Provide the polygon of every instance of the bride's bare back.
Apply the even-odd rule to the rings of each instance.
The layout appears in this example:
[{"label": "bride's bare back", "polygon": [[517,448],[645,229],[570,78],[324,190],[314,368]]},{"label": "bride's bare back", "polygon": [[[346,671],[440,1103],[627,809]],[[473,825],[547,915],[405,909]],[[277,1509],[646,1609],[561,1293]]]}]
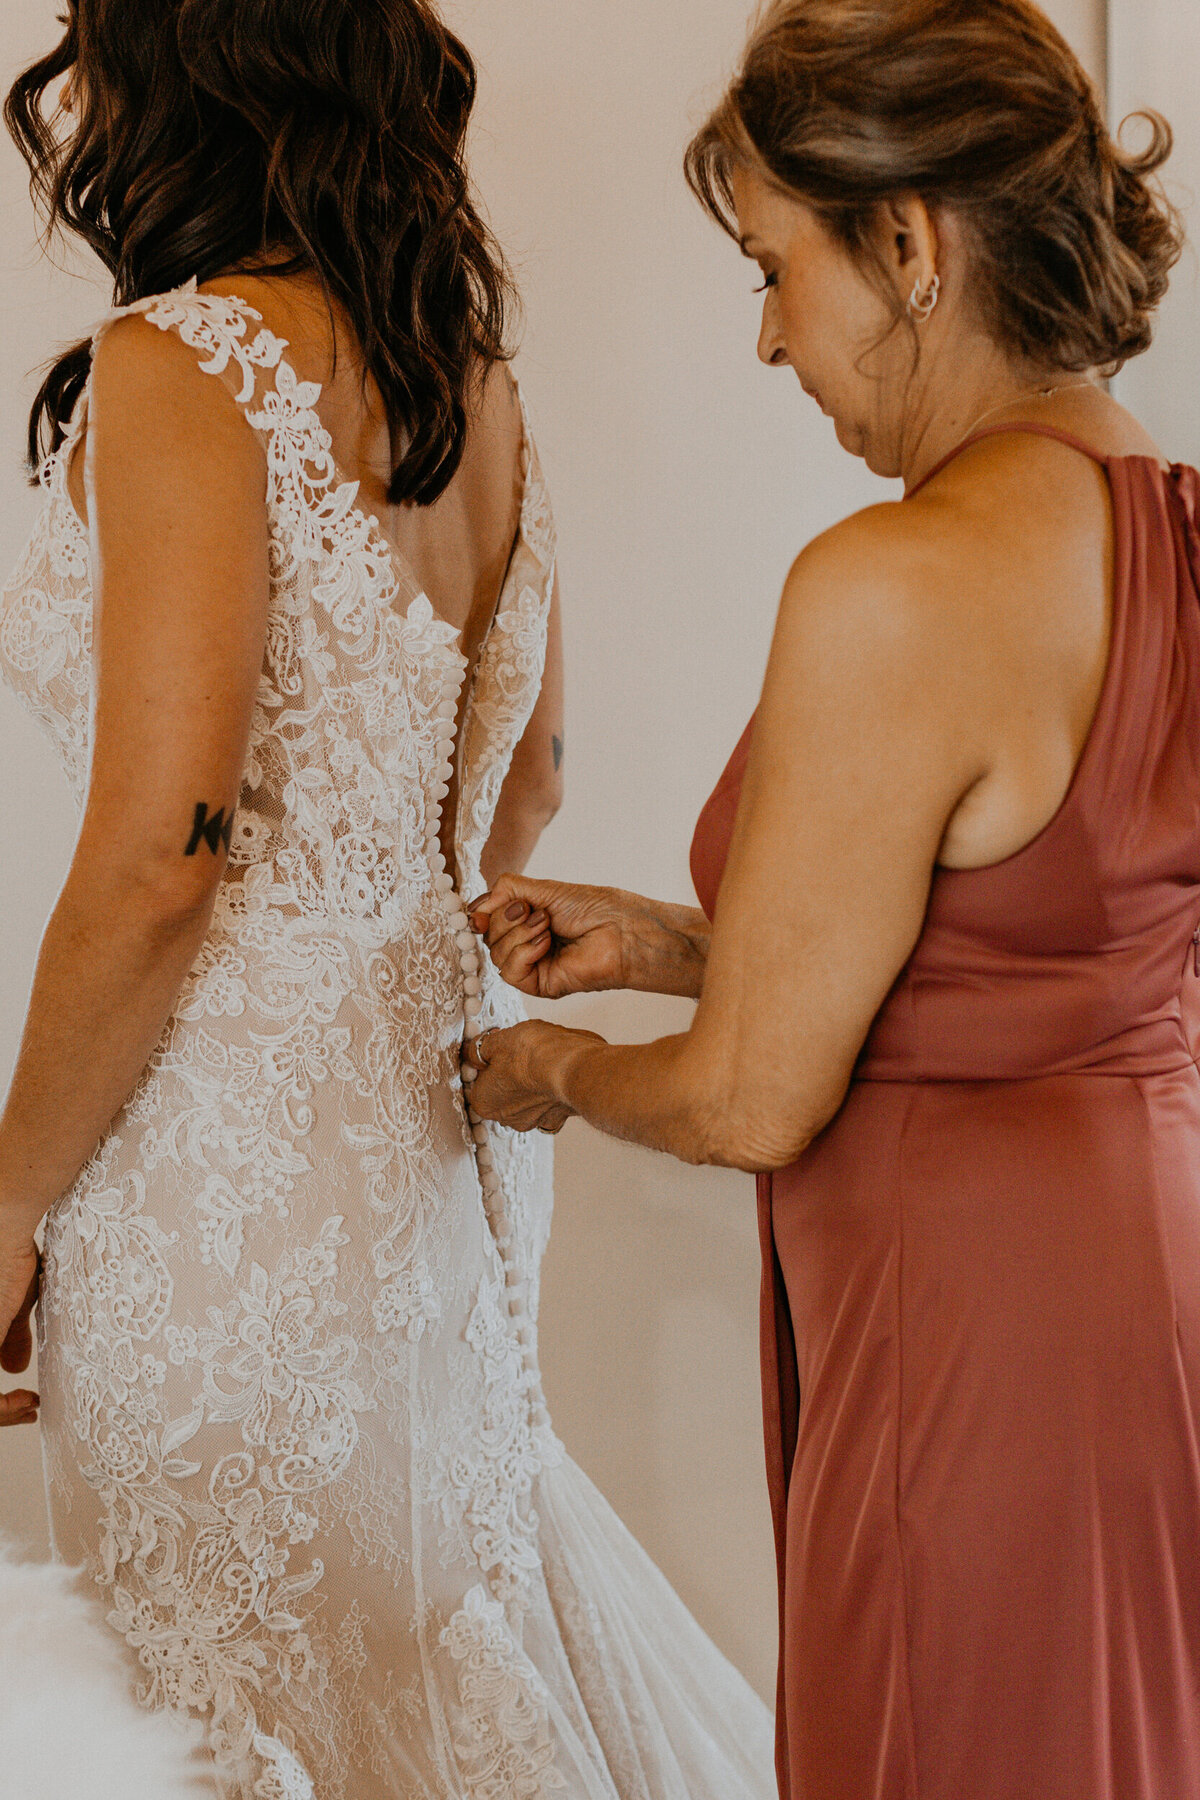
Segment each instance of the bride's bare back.
[{"label": "bride's bare back", "polygon": [[[458,744],[471,680],[507,575],[519,529],[524,478],[525,427],[515,383],[501,364],[485,373],[473,395],[474,409],[461,465],[444,493],[430,506],[397,505],[388,498],[396,452],[382,399],[344,316],[328,305],[318,282],[310,276],[264,277],[241,273],[205,284],[201,291],[244,299],[288,346],[288,359],[301,379],[321,386],[315,409],[331,440],[331,453],[340,475],[358,483],[358,506],[373,517],[441,618],[457,628],[468,671],[456,723]],[[483,859],[484,878],[490,881],[503,870],[521,870],[562,798],[564,746],[561,602],[556,578],[552,594],[544,678],[535,712],[513,755]],[[88,520],[85,429],[69,462],[68,488],[78,514]],[[457,754],[442,821],[442,847],[452,867],[461,769]]]}]

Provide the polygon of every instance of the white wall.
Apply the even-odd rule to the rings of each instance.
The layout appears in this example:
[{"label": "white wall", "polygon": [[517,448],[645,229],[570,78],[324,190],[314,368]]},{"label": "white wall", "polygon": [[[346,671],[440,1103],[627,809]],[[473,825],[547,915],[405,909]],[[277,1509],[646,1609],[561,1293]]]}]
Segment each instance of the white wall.
[{"label": "white wall", "polygon": [[1093,76],[1103,85],[1106,79],[1107,51],[1107,8],[1104,0],[1052,0],[1043,8],[1076,49]]},{"label": "white wall", "polygon": [[[1110,0],[1110,108],[1114,121],[1124,120],[1135,108],[1152,106],[1165,114],[1176,133],[1176,152],[1163,174],[1168,192],[1188,213],[1195,233],[1195,202],[1200,182],[1200,109],[1197,105],[1197,85],[1200,80],[1200,4],[1195,0]],[[1147,421],[1170,457],[1200,465],[1200,263],[1195,245],[1190,244],[1178,269],[1160,319],[1155,348],[1121,374],[1117,390],[1122,401]],[[1128,141],[1136,144],[1139,127],[1131,123]]]},{"label": "white wall", "polygon": [[[476,175],[522,279],[529,313],[521,371],[558,503],[569,629],[568,803],[537,858],[540,871],[685,899],[691,825],[755,703],[778,590],[789,561],[812,533],[885,490],[846,456],[788,378],[762,370],[753,356],[758,317],[751,272],[687,197],[679,170],[683,144],[738,53],[748,0],[449,0],[448,9],[483,65]],[[543,1352],[549,1396],[561,1433],[727,1650],[767,1693],[774,1679],[774,1596],[760,1441],[756,1331],[757,1263],[752,1184],[739,1176],[690,1171],[569,1126],[560,1142],[558,1218],[546,1274]],[[72,824],[49,752],[8,699],[0,699],[0,842],[9,853],[0,882],[0,1079],[11,1059],[38,931],[69,853]],[[16,157],[0,150],[0,562],[10,563],[33,513],[16,466],[28,370],[103,302],[34,259]],[[578,1001],[568,1016],[617,1038],[657,1035],[688,1016],[679,1004],[624,996]],[[40,1529],[33,1437],[12,1433],[0,1447],[0,1520],[36,1536]],[[57,0],[6,0],[0,58],[12,70],[49,39]],[[1103,41],[1100,0],[1061,0],[1051,9],[1098,67]]]}]

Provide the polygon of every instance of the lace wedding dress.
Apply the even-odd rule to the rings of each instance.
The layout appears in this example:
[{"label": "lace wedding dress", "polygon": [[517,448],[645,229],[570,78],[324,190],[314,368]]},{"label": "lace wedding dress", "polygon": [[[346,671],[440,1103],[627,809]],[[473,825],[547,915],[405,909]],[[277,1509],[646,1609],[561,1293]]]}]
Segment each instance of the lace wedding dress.
[{"label": "lace wedding dress", "polygon": [[[538,1276],[553,1204],[548,1140],[469,1124],[458,1069],[463,1031],[519,1018],[519,1001],[481,960],[438,844],[450,757],[460,755],[457,868],[473,892],[501,785],[540,688],[555,548],[551,511],[526,423],[521,534],[455,745],[455,716],[467,670],[455,630],[440,618],[335,465],[315,409],[320,388],[299,380],[256,311],[191,287],[126,309],[180,338],[232,393],[267,452],[272,588],[267,649],[232,850],[207,939],[142,1080],[47,1227],[41,1374],[44,1446],[57,1555],[87,1563],[135,1660],[145,1702],[201,1716],[226,1800],[759,1800],[774,1792],[770,1719],[554,1437],[541,1395],[537,1355]],[[52,733],[77,798],[84,792],[89,746],[91,596],[86,538],[66,490],[67,462],[83,425],[82,405],[65,446],[44,468],[45,507],[0,605],[0,669]]]}]

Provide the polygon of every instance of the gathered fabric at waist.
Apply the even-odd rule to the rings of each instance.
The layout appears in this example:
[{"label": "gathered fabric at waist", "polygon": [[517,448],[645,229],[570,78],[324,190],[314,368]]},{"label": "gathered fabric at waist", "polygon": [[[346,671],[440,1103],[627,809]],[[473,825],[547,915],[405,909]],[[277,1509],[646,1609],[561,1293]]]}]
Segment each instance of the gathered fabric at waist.
[{"label": "gathered fabric at waist", "polygon": [[1196,1040],[1177,1002],[1169,1012],[1123,1024],[1101,1035],[1063,1032],[1060,1017],[1054,1030],[1042,1034],[1030,1029],[1029,1011],[1006,1032],[1003,1015],[982,1019],[910,1021],[910,1030],[894,1015],[880,1020],[870,1036],[854,1072],[854,1081],[922,1084],[932,1082],[1013,1082],[1068,1075],[1139,1078],[1172,1073],[1196,1067]]}]

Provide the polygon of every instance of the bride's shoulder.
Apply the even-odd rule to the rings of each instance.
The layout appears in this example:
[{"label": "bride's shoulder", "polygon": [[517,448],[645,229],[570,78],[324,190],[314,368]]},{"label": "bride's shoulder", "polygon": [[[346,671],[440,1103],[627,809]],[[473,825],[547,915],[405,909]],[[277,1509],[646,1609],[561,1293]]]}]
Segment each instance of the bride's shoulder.
[{"label": "bride's shoulder", "polygon": [[144,462],[159,469],[165,482],[177,470],[192,470],[192,480],[208,489],[235,489],[249,481],[257,494],[265,466],[264,454],[236,399],[242,372],[224,352],[219,320],[205,320],[195,311],[195,289],[155,297],[106,316],[94,336],[85,410],[78,446],[93,475],[85,481],[79,457],[72,458],[73,498],[85,509],[94,481],[108,468],[123,472]]},{"label": "bride's shoulder", "polygon": [[205,373],[221,373],[230,362],[274,362],[285,344],[262,329],[262,315],[231,287],[225,292],[216,283],[201,287],[192,280],[182,286],[144,297],[101,315],[91,334],[91,373],[115,367],[130,376],[145,371],[156,377],[199,365]]}]

